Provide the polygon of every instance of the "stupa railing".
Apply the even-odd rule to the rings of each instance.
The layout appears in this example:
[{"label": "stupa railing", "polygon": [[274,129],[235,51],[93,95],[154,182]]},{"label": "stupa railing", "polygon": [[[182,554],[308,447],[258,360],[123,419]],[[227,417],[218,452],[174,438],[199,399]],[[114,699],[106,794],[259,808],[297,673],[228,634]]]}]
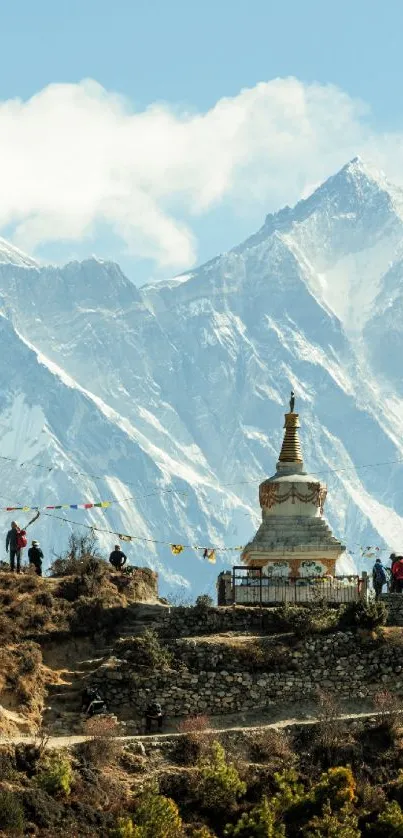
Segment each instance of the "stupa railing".
[{"label": "stupa railing", "polygon": [[354,602],[367,597],[367,574],[360,575],[320,576],[308,576],[298,577],[274,575],[267,575],[262,568],[247,568],[243,565],[232,567],[232,581],[231,590],[233,603],[247,605],[266,605],[286,603],[293,604],[305,604],[319,602],[339,604]]}]

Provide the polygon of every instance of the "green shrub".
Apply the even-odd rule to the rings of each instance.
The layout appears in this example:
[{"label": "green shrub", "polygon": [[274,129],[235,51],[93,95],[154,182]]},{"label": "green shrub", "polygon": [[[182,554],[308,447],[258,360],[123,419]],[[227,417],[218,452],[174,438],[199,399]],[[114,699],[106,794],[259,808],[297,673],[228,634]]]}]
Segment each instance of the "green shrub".
[{"label": "green shrub", "polygon": [[333,813],[330,804],[326,802],[321,815],[313,817],[311,821],[301,834],[306,838],[361,838],[362,834],[358,827],[358,819],[352,809],[351,804],[346,803],[338,812]]},{"label": "green shrub", "polygon": [[146,794],[140,800],[133,817],[135,825],[132,833],[129,832],[123,833],[122,838],[162,838],[179,838],[183,834],[182,829],[182,822],[178,808],[174,801],[169,798],[156,794]]},{"label": "green shrub", "polygon": [[15,793],[5,789],[0,789],[0,829],[5,831],[8,835],[20,835],[24,829],[24,811],[21,802]]},{"label": "green shrub", "polygon": [[110,838],[133,838],[136,834],[134,825],[132,819],[129,817],[119,818],[116,827],[109,832]]},{"label": "green shrub", "polygon": [[395,801],[388,803],[385,809],[379,816],[376,822],[372,826],[369,834],[375,838],[403,838],[403,812],[399,804]]},{"label": "green shrub", "polygon": [[373,630],[386,624],[388,615],[388,611],[384,603],[380,600],[371,600],[367,602],[359,602],[354,604],[354,622],[357,627],[369,630]]},{"label": "green shrub", "polygon": [[199,761],[200,778],[199,783],[199,794],[203,807],[210,809],[225,809],[234,806],[239,798],[246,794],[246,785],[240,778],[238,772],[233,764],[227,762],[225,750],[219,742],[214,741],[211,746],[210,754]]},{"label": "green shrub", "polygon": [[254,807],[250,813],[244,813],[235,825],[227,825],[224,831],[224,836],[231,836],[234,838],[285,838],[286,834],[284,825],[278,822],[278,813],[275,801],[269,801],[266,796],[258,806]]},{"label": "green shrub", "polygon": [[116,645],[116,650],[119,655],[122,655],[129,661],[137,667],[145,667],[151,669],[165,670],[171,668],[172,664],[172,655],[169,649],[165,645],[161,643],[157,632],[152,629],[146,629],[142,635],[130,637],[122,640]]},{"label": "green shrub", "polygon": [[315,802],[322,805],[329,801],[333,810],[338,810],[346,804],[350,804],[354,802],[356,798],[356,782],[350,767],[332,767],[326,772],[321,775],[318,783],[314,787],[313,794]]},{"label": "green shrub", "polygon": [[199,595],[196,599],[194,607],[199,611],[207,611],[214,606],[214,602],[211,596],[206,594],[202,594],[204,595]]},{"label": "green shrub", "polygon": [[277,623],[279,632],[293,632],[299,637],[304,637],[310,634],[324,632],[336,627],[339,619],[339,614],[337,609],[333,609],[321,603],[304,606],[292,606],[287,604],[279,607],[277,610]]},{"label": "green shrub", "polygon": [[58,754],[53,754],[45,759],[43,763],[39,768],[36,779],[39,787],[51,795],[63,794],[67,796],[70,794],[73,775],[71,765],[68,759]]}]

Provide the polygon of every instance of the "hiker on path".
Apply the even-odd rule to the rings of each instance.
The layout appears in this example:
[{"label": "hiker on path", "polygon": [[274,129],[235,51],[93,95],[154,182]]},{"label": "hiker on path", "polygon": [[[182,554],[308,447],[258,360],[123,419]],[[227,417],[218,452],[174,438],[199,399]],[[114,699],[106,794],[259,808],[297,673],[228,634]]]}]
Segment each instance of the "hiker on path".
[{"label": "hiker on path", "polygon": [[399,555],[394,563],[392,571],[394,582],[394,588],[395,592],[399,593],[403,593],[403,557]]},{"label": "hiker on path", "polygon": [[381,559],[378,557],[375,562],[372,573],[373,586],[374,588],[376,599],[381,595],[383,586],[387,583],[387,578],[385,570],[381,562]]},{"label": "hiker on path", "polygon": [[21,550],[19,538],[20,529],[16,521],[12,521],[10,530],[8,531],[6,539],[6,552],[9,552],[10,560],[10,568],[11,572],[15,572],[15,562],[16,564],[17,575],[20,573],[21,555]]},{"label": "hiker on path", "polygon": [[37,540],[32,540],[32,546],[29,548],[28,553],[29,564],[33,566],[38,576],[42,576],[42,569],[43,553]]},{"label": "hiker on path", "polygon": [[109,561],[113,566],[117,570],[122,570],[127,560],[126,556],[121,549],[120,545],[116,544],[113,551],[110,553]]},{"label": "hiker on path", "polygon": [[146,732],[151,732],[151,727],[152,721],[157,721],[158,730],[161,730],[164,716],[160,703],[154,700],[147,708],[145,713],[146,727]]}]

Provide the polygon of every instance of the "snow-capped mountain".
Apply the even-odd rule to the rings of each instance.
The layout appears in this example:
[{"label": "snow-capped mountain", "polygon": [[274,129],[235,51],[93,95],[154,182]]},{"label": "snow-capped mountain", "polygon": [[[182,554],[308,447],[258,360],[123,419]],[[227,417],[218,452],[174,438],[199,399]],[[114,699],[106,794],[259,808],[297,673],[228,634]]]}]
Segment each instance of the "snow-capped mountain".
[{"label": "snow-capped mountain", "polygon": [[[292,386],[296,392],[306,466],[328,480],[327,515],[334,530],[359,561],[361,545],[377,544],[396,549],[403,547],[403,385],[398,371],[403,345],[403,193],[356,158],[296,207],[268,216],[260,231],[241,245],[182,277],[136,288],[114,264],[93,259],[60,267],[42,267],[0,239],[0,456],[15,458],[19,465],[0,460],[2,505],[38,505],[106,500],[126,501],[109,508],[59,513],[73,520],[158,541],[204,545],[243,545],[259,524],[258,482],[273,473],[282,438],[282,420]],[[126,547],[131,561],[156,567],[168,584],[187,580],[197,592],[212,588],[218,571],[240,558],[238,553],[219,553],[215,568],[189,549],[174,558],[167,546],[140,540]],[[49,558],[67,542],[68,524],[42,516],[35,530]],[[99,535],[104,549],[114,544],[114,536]],[[1,512],[4,532],[11,516]]]}]

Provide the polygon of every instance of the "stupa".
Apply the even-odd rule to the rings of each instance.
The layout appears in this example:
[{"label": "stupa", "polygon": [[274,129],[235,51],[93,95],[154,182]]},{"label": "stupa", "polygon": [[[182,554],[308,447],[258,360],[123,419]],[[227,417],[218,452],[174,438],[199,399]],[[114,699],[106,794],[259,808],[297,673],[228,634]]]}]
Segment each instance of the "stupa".
[{"label": "stupa", "polygon": [[262,568],[262,572],[267,576],[298,577],[334,575],[336,562],[346,549],[333,534],[323,515],[327,491],[326,485],[315,477],[305,472],[299,436],[299,415],[295,411],[295,397],[292,391],[289,412],[285,414],[285,432],[276,472],[273,476],[262,482],[259,488],[259,499],[262,512],[262,522],[253,540],[245,546],[241,556],[243,563],[252,568]]}]

